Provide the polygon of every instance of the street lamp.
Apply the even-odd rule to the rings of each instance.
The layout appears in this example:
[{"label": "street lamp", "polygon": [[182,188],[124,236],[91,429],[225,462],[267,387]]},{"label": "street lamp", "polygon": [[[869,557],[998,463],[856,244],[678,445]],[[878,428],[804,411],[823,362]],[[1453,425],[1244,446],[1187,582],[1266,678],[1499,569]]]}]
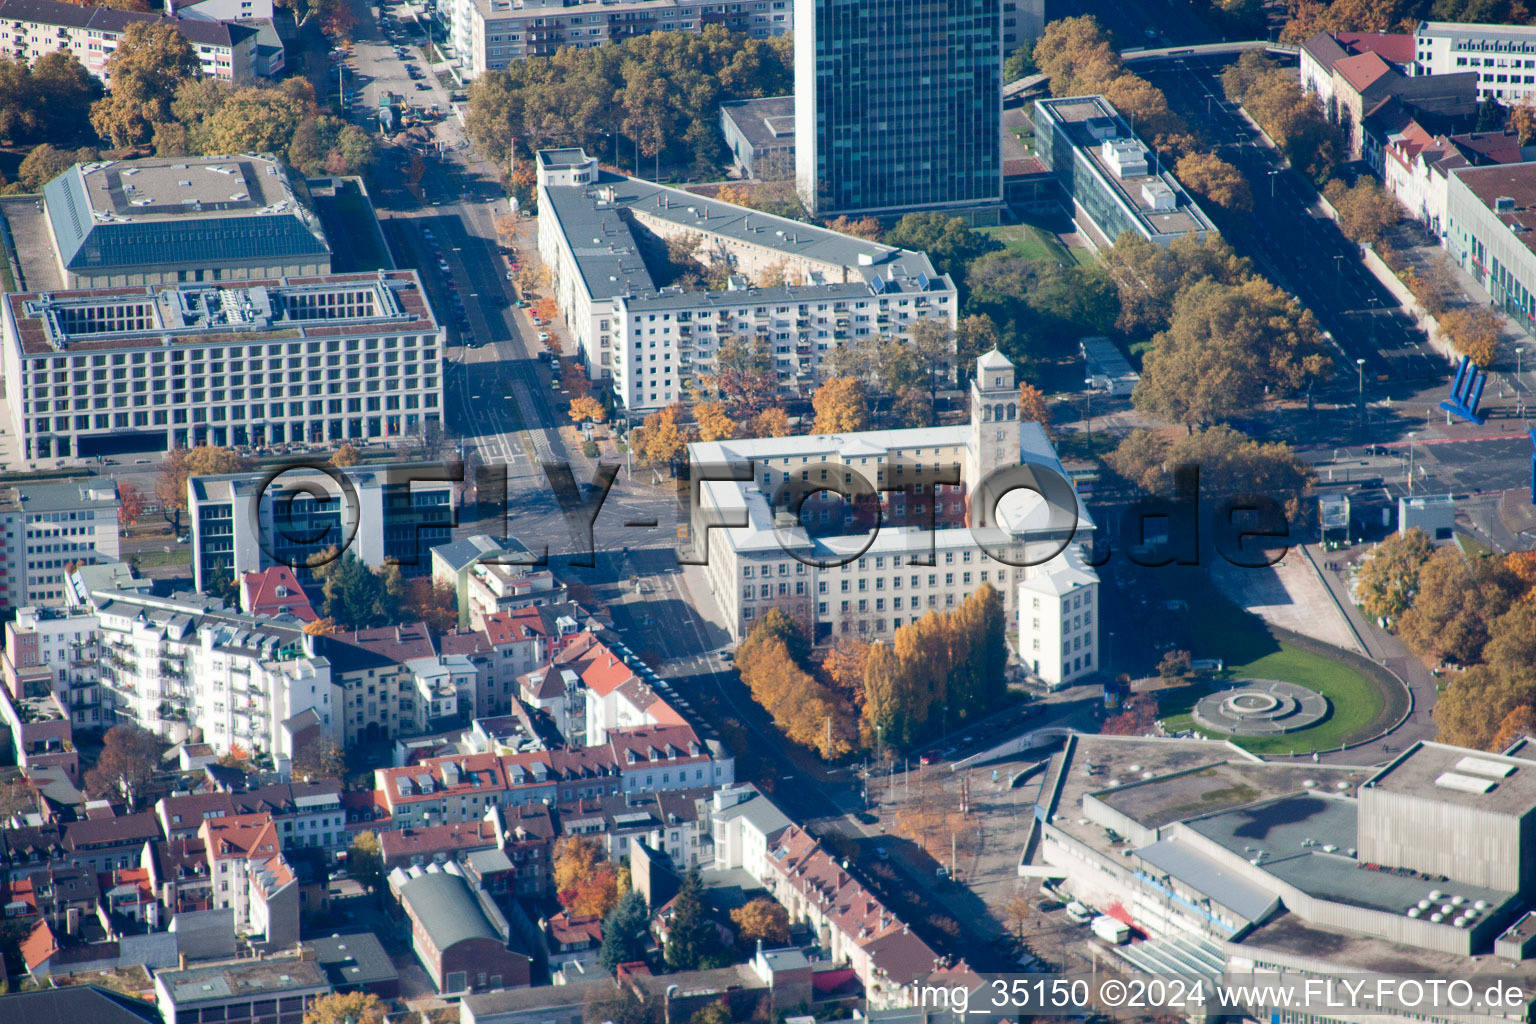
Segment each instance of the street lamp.
[{"label": "street lamp", "polygon": [[1365,364],[1365,358],[1357,358],[1358,392],[1357,398],[1358,416],[1360,426],[1363,432],[1365,416],[1365,406],[1363,394],[1363,368]]},{"label": "street lamp", "polygon": [[1414,443],[1417,432],[1412,430],[1408,435],[1410,442],[1410,458],[1408,469],[1407,492],[1410,499],[1412,495],[1413,485],[1414,461]]},{"label": "street lamp", "polygon": [[1272,201],[1275,197],[1275,178],[1282,171],[1278,169],[1267,171],[1269,177],[1269,181]]}]

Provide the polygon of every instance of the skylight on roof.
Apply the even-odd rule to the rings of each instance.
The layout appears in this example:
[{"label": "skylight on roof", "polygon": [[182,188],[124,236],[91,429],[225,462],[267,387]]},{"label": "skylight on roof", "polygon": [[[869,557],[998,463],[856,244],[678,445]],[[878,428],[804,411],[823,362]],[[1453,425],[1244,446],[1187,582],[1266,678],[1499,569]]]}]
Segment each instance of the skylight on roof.
[{"label": "skylight on roof", "polygon": [[1455,766],[1455,771],[1496,779],[1508,777],[1516,770],[1515,766],[1487,759],[1468,756],[1460,759]]},{"label": "skylight on roof", "polygon": [[1492,790],[1496,784],[1492,780],[1459,774],[1452,772],[1442,774],[1436,778],[1435,784],[1441,787],[1474,794],[1484,794]]}]

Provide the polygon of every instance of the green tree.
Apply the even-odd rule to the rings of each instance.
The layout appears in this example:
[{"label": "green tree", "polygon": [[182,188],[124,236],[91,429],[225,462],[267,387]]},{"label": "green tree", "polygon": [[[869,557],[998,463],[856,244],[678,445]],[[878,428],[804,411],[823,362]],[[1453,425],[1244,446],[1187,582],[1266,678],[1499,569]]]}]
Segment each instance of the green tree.
[{"label": "green tree", "polygon": [[321,582],[323,599],[321,615],[333,620],[343,629],[363,629],[385,624],[388,620],[391,601],[385,577],[372,571],[353,550],[348,550],[335,557],[335,548],[330,548],[315,557],[314,576]]},{"label": "green tree", "polygon": [[885,244],[926,253],[940,273],[950,275],[958,287],[963,287],[966,266],[986,253],[1000,250],[1003,243],[970,228],[964,218],[951,216],[937,212],[906,214],[885,236]]},{"label": "green tree", "polygon": [[731,1024],[731,1014],[724,1001],[712,1002],[696,1011],[689,1017],[689,1024]]},{"label": "green tree", "polygon": [[802,625],[780,608],[770,608],[760,616],[745,640],[738,646],[738,656],[746,656],[752,647],[773,638],[783,640],[789,654],[797,666],[804,667],[809,663],[811,647],[810,641]]},{"label": "green tree", "polygon": [[728,962],[717,926],[707,913],[703,900],[703,886],[697,869],[692,869],[685,875],[671,905],[671,916],[667,924],[667,937],[664,949],[665,962],[670,969],[682,971],[715,968]]},{"label": "green tree", "polygon": [[1292,297],[1260,278],[1251,278],[1238,285],[1223,285],[1211,279],[1198,283],[1175,299],[1169,328],[1155,337],[1143,360],[1142,376],[1132,395],[1133,404],[1140,411],[1192,428],[1226,419],[1262,403],[1267,397],[1293,394],[1325,376],[1330,365],[1315,318]]},{"label": "green tree", "polygon": [[1177,179],[1187,188],[1224,210],[1236,213],[1250,211],[1254,202],[1248,180],[1237,167],[1212,153],[1189,153],[1178,160],[1176,167]]},{"label": "green tree", "polygon": [[1253,276],[1251,262],[1237,255],[1219,235],[1203,239],[1186,234],[1167,246],[1160,246],[1129,230],[1121,234],[1114,244],[1101,252],[1101,259],[1117,290],[1120,309],[1117,322],[1119,329],[1130,334],[1150,333],[1166,329],[1171,322],[1175,300],[1194,285],[1208,279],[1227,285],[1238,285]]},{"label": "green tree", "polygon": [[816,415],[813,432],[820,434],[836,434],[860,431],[868,428],[869,411],[863,383],[850,377],[836,377],[823,382],[813,396],[813,405]]},{"label": "green tree", "polygon": [[1359,244],[1374,244],[1380,241],[1382,234],[1402,220],[1402,208],[1372,177],[1361,176],[1352,187],[1337,179],[1330,180],[1324,188],[1324,195],[1337,211],[1339,228],[1346,237]]},{"label": "green tree", "polygon": [[[43,186],[78,162],[82,153],[59,150],[46,142],[31,150],[18,167],[18,182],[29,192],[40,191]],[[91,158],[96,155],[94,151],[85,151]]]},{"label": "green tree", "polygon": [[383,857],[377,834],[369,829],[358,833],[353,839],[348,849],[347,866],[350,877],[364,886],[371,892],[381,891],[384,883]]},{"label": "green tree", "polygon": [[317,998],[303,1015],[302,1024],[384,1024],[387,1007],[375,994],[362,992],[333,992]]},{"label": "green tree", "polygon": [[603,940],[597,961],[604,971],[612,974],[619,964],[643,960],[649,941],[650,913],[644,895],[632,891],[621,897],[604,919],[602,928]]},{"label": "green tree", "polygon": [[1175,469],[1185,465],[1199,468],[1201,497],[1217,498],[1260,493],[1280,502],[1293,522],[1302,519],[1310,501],[1313,473],[1285,442],[1261,443],[1225,426],[1214,426],[1173,440],[1148,430],[1134,430],[1105,458],[1111,469],[1144,493],[1172,495]]},{"label": "green tree", "polygon": [[1035,66],[1031,45],[1026,44],[1011,52],[1005,60],[1004,65],[1004,82],[1011,82],[1037,73]]},{"label": "green tree", "polygon": [[31,67],[32,88],[38,102],[41,128],[47,138],[55,140],[71,139],[92,134],[89,118],[91,105],[101,96],[102,91],[99,83],[84,67],[74,54],[66,50],[57,50],[39,57]]},{"label": "green tree", "polygon": [[1417,592],[1420,572],[1431,556],[1433,548],[1427,534],[1415,527],[1403,533],[1390,535],[1379,543],[1363,561],[1356,577],[1356,598],[1362,609],[1371,617],[1393,622],[1410,607]]},{"label": "green tree", "polygon": [[141,144],[149,140],[156,124],[171,120],[171,104],[182,82],[201,76],[201,62],[187,39],[170,22],[136,22],[128,25],[105,67],[113,86],[110,94],[92,105],[91,122],[97,133],[119,148]]},{"label": "green tree", "polygon": [[105,735],[103,747],[94,764],[86,773],[84,779],[86,789],[95,796],[122,798],[132,807],[144,796],[148,785],[159,766],[159,760],[163,745],[155,735],[135,724],[114,725]]},{"label": "green tree", "polygon": [[0,58],[0,141],[9,144],[32,139],[39,130],[41,120],[31,70],[24,61],[10,57]]},{"label": "green tree", "polygon": [[1518,582],[1500,560],[1490,556],[1468,556],[1456,545],[1446,545],[1437,550],[1421,567],[1412,606],[1398,618],[1398,634],[1421,657],[1471,666],[1482,660],[1484,646],[1489,642],[1492,622],[1506,613],[1521,589]]}]

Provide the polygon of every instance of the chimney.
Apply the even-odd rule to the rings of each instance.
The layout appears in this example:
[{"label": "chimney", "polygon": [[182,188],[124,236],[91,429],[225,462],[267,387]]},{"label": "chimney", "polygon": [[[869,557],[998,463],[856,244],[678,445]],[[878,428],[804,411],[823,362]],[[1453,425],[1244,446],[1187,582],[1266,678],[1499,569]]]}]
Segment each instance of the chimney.
[{"label": "chimney", "polygon": [[185,971],[187,968],[187,954],[183,952],[178,954],[178,969]]}]

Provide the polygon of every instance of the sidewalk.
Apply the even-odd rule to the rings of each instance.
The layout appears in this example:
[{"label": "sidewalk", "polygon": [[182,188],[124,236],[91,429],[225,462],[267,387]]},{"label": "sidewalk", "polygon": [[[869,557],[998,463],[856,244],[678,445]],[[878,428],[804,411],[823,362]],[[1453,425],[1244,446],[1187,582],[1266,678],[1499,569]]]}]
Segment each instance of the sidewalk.
[{"label": "sidewalk", "polygon": [[[1347,584],[1347,574],[1356,554],[1364,554],[1360,549],[1345,553],[1327,552],[1317,545],[1307,545],[1319,569],[1321,577],[1364,645],[1366,655],[1395,673],[1409,686],[1414,708],[1402,725],[1390,735],[1390,746],[1398,750],[1417,740],[1431,740],[1439,733],[1431,715],[1437,696],[1437,681],[1420,659],[1399,640],[1367,617],[1351,600]],[[1340,754],[1322,756],[1350,763],[1358,762],[1358,754],[1352,750]],[[1330,569],[1329,565],[1338,565],[1340,569]]]}]

